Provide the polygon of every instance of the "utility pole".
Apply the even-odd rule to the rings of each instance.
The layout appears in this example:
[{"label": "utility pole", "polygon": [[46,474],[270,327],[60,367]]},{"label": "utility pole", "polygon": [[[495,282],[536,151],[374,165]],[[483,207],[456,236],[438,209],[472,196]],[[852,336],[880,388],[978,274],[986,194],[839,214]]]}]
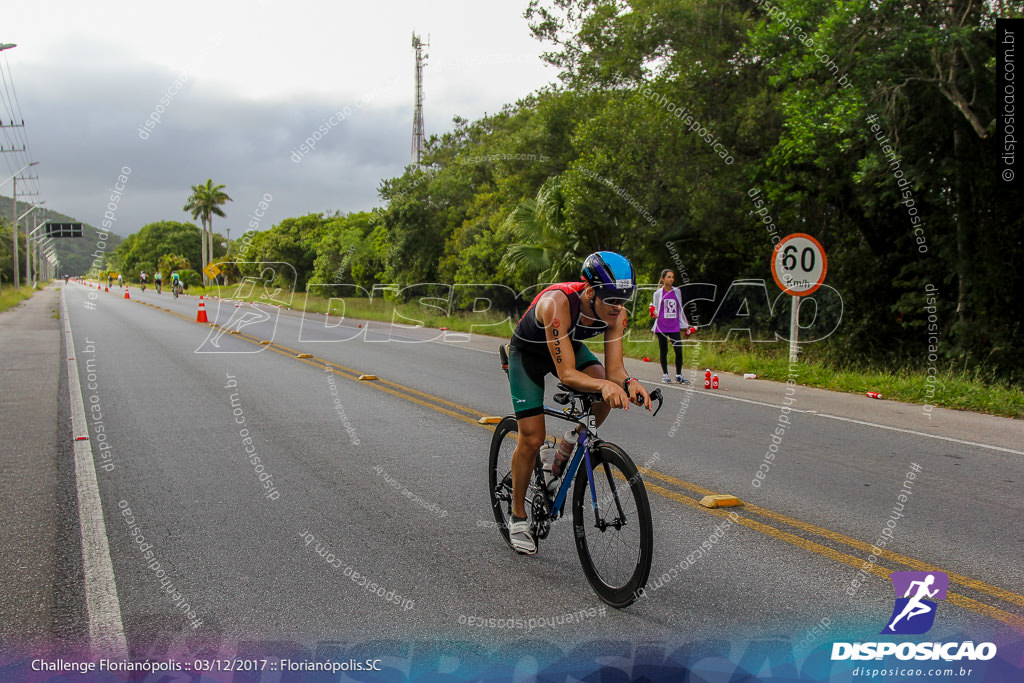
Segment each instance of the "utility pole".
[{"label": "utility pole", "polygon": [[423,112],[423,68],[425,64],[425,60],[428,56],[423,51],[424,47],[429,47],[429,43],[423,43],[419,37],[413,31],[412,38],[412,45],[416,55],[415,78],[415,104],[412,136],[411,165],[420,166],[424,142],[425,134]]},{"label": "utility pole", "polygon": [[[16,187],[17,177],[17,173],[12,179],[12,210],[13,228],[12,232],[13,250],[13,283],[15,290],[20,287],[18,240],[20,229],[20,220],[22,216],[18,215],[17,199],[18,195]],[[21,179],[26,180],[38,179],[38,176],[30,176],[26,178]],[[37,191],[36,193],[22,193],[22,196],[34,195],[38,195]],[[34,166],[39,162],[33,162],[28,166]],[[26,253],[26,270],[28,265],[27,262],[27,250]],[[26,242],[26,251],[28,247],[28,242]]]},{"label": "utility pole", "polygon": [[[12,249],[13,259],[13,283],[16,290],[19,285],[18,235],[16,178],[12,178],[14,184],[12,187],[12,203],[13,207],[12,212],[12,237],[13,245]],[[12,145],[9,149],[0,144],[0,153],[25,152],[26,150],[24,144],[20,149],[16,148]],[[12,120],[9,124],[5,124],[0,120],[0,129],[24,127],[24,121],[17,123]],[[0,50],[14,46],[12,45],[0,46]]]},{"label": "utility pole", "polygon": [[10,281],[14,288],[15,293],[18,287],[17,276],[17,174],[15,173],[13,178],[10,179],[10,205],[11,211],[10,232],[11,240],[14,244],[10,247],[10,254],[14,264],[14,268],[13,277]]},{"label": "utility pole", "polygon": [[26,224],[26,248],[25,277],[26,285],[32,285],[32,277],[31,246],[31,240],[28,228],[28,224]]}]

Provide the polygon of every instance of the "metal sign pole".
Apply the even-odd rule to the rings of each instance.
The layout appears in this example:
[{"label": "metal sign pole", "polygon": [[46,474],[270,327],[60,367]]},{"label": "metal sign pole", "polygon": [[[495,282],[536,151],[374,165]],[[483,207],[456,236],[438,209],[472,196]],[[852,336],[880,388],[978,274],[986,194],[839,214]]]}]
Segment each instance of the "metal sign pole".
[{"label": "metal sign pole", "polygon": [[799,352],[798,341],[800,296],[795,295],[791,296],[792,302],[790,328],[789,362],[795,364],[798,360],[798,356]]}]

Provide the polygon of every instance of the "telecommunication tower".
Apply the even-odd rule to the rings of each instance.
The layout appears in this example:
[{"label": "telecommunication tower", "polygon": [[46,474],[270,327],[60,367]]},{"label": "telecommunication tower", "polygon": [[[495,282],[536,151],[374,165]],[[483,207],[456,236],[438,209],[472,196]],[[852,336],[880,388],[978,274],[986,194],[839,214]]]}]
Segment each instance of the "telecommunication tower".
[{"label": "telecommunication tower", "polygon": [[424,48],[429,47],[429,43],[425,43],[413,31],[412,38],[412,46],[415,52],[416,59],[415,72],[415,101],[411,153],[411,165],[420,166],[425,136],[423,112],[423,68],[428,55],[424,53]]}]

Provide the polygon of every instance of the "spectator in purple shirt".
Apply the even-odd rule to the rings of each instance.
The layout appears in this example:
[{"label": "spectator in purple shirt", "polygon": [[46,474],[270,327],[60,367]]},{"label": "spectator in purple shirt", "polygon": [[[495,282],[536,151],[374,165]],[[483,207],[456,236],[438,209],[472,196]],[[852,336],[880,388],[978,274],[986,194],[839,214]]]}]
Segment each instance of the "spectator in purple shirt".
[{"label": "spectator in purple shirt", "polygon": [[674,282],[674,275],[671,269],[666,269],[661,272],[659,283],[662,287],[655,291],[651,308],[651,315],[656,318],[652,330],[658,339],[661,365],[663,372],[663,383],[671,383],[667,367],[668,344],[670,340],[675,350],[676,383],[690,384],[682,375],[681,330],[688,336],[695,331],[689,324],[684,314],[680,290],[672,286]]}]

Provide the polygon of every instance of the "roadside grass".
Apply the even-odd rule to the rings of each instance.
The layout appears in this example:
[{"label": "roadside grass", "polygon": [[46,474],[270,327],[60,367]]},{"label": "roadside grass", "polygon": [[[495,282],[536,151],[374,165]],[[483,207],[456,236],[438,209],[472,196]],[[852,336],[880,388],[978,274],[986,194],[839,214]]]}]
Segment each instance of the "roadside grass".
[{"label": "roadside grass", "polygon": [[[949,366],[935,369],[932,382],[926,368],[903,366],[879,369],[857,364],[833,351],[826,342],[802,347],[800,360],[793,368],[797,384],[850,393],[879,392],[885,399],[971,411],[1007,417],[1024,418],[1024,388],[988,378],[981,372],[972,373]],[[508,339],[511,335],[518,317],[488,311],[477,313],[461,311],[448,315],[441,309],[414,303],[394,303],[381,296],[371,300],[364,298],[327,299],[297,291],[291,309],[321,314],[436,328],[446,327],[449,331],[470,332]],[[684,345],[683,370],[699,368],[698,381],[702,382],[703,369],[740,374],[756,373],[759,379],[785,381],[789,378],[788,343],[701,342],[699,333]],[[652,363],[658,363],[658,344],[646,327],[632,328],[624,344],[625,356],[638,359],[648,357]],[[189,294],[207,294],[202,287],[190,287]],[[221,288],[221,295],[233,294],[231,287]],[[602,344],[598,342],[591,347],[600,353]],[[674,364],[673,351],[669,351],[669,364]],[[210,293],[217,295],[217,288],[210,288]],[[259,295],[247,299],[261,301]]]},{"label": "roadside grass", "polygon": [[30,286],[23,286],[16,290],[12,287],[7,286],[0,293],[0,313],[13,308],[26,299],[30,298],[35,292],[41,290],[35,290]]}]

